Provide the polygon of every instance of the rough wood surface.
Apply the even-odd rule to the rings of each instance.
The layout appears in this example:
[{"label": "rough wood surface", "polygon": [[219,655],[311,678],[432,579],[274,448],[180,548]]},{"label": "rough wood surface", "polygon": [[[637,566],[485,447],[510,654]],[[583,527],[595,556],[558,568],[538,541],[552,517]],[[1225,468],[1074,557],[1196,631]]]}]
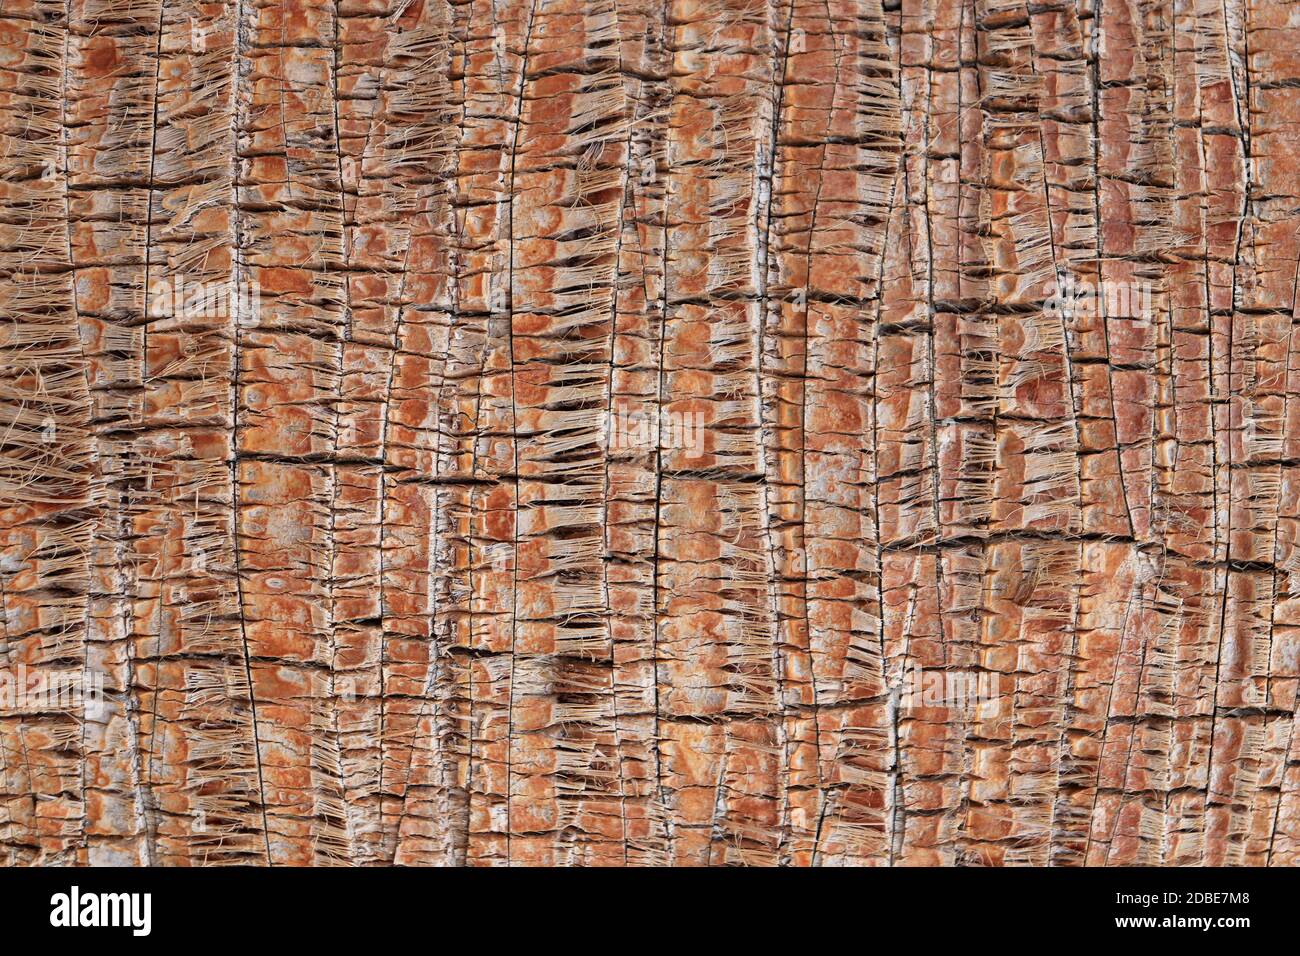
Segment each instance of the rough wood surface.
[{"label": "rough wood surface", "polygon": [[[1300,219],[1300,16],[1279,0],[347,0],[12,0],[0,10],[0,665],[0,864],[1285,865],[1300,863],[1300,401]],[[18,672],[102,682],[102,698],[59,708],[13,697]]]}]

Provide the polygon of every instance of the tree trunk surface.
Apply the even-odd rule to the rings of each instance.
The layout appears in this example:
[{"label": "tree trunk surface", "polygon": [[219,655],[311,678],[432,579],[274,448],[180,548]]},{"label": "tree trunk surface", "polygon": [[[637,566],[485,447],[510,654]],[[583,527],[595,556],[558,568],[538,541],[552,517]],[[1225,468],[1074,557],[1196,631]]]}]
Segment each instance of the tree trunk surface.
[{"label": "tree trunk surface", "polygon": [[1300,344],[1297,326],[1300,21],[1278,0],[362,0],[13,0],[0,20],[0,864],[307,865],[1282,865],[1300,862],[1300,503]]}]

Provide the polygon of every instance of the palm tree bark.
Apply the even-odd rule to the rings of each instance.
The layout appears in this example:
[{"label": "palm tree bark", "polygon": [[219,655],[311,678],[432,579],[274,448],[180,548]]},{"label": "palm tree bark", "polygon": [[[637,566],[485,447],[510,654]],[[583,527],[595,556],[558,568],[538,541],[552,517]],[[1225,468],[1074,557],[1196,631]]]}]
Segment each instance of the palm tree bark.
[{"label": "palm tree bark", "polygon": [[[25,0],[0,11],[0,670],[0,863],[150,865],[1286,865],[1300,862],[1299,618],[1296,367],[1297,31],[1277,0],[831,0]],[[80,683],[73,705],[14,698],[19,673]]]}]

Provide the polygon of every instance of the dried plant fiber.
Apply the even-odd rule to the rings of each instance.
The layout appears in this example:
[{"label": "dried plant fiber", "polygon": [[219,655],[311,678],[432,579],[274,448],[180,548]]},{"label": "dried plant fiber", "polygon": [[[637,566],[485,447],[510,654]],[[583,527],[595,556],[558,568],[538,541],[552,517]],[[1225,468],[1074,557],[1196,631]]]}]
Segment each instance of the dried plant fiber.
[{"label": "dried plant fiber", "polygon": [[13,0],[0,9],[0,865],[1292,865],[1300,861],[1300,311],[1300,17],[1278,0],[232,0]]}]

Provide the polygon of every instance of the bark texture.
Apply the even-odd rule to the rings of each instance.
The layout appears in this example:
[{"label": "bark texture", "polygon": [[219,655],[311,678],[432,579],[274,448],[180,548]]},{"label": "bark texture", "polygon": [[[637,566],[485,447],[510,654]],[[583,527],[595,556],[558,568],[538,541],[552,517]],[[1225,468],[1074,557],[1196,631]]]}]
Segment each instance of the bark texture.
[{"label": "bark texture", "polygon": [[[0,864],[1293,865],[1300,859],[1300,502],[1299,340],[1300,18],[1277,0],[472,0],[12,0],[0,21],[0,668],[102,679],[102,703],[0,707]],[[1147,295],[1060,308],[1059,284]],[[981,693],[949,693],[956,677],[978,679]]]}]

